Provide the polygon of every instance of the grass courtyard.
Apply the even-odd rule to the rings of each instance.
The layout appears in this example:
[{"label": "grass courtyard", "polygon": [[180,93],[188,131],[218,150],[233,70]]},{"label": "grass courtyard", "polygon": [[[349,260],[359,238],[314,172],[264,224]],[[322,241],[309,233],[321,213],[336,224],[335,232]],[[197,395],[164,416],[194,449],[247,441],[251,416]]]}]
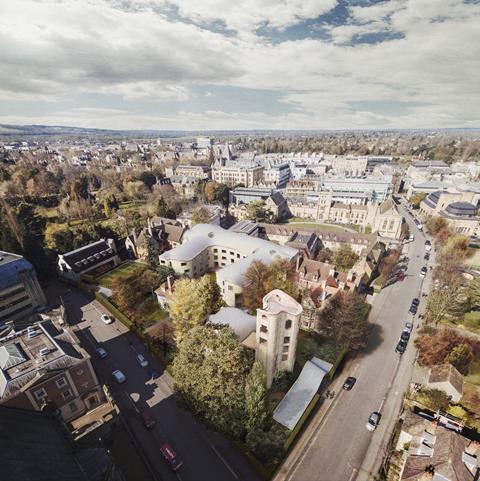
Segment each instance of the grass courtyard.
[{"label": "grass courtyard", "polygon": [[294,217],[288,220],[288,223],[295,226],[295,228],[299,230],[303,230],[322,229],[323,231],[334,232],[342,232],[346,231],[351,232],[359,232],[359,226],[353,225],[339,225],[320,223],[311,221],[311,220]]},{"label": "grass courtyard", "polygon": [[109,288],[111,288],[112,280],[118,277],[124,278],[124,279],[129,277],[144,266],[144,264],[138,262],[132,261],[125,261],[117,267],[106,273],[97,278],[98,283],[102,286]]}]

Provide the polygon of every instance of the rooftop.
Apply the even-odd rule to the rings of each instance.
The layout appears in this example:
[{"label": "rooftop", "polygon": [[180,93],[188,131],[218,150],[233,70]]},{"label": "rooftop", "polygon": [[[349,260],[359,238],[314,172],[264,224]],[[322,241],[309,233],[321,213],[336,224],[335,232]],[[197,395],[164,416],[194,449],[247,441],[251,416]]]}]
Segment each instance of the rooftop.
[{"label": "rooftop", "polygon": [[300,304],[288,294],[279,289],[275,289],[264,296],[263,301],[262,310],[268,313],[273,314],[277,314],[281,312],[286,312],[292,315],[298,315],[302,313],[302,308]]},{"label": "rooftop", "polygon": [[20,273],[26,271],[32,271],[33,267],[26,259],[19,255],[3,251],[0,251],[0,290],[2,290],[22,282],[20,277]]},{"label": "rooftop", "polygon": [[242,343],[256,328],[256,317],[249,314],[240,309],[233,307],[222,307],[219,312],[210,316],[209,317],[208,324],[225,325],[231,327]]},{"label": "rooftop", "polygon": [[70,252],[63,254],[63,258],[75,272],[80,272],[91,266],[103,261],[116,255],[115,249],[111,248],[106,239],[101,239],[101,240],[94,242]]}]

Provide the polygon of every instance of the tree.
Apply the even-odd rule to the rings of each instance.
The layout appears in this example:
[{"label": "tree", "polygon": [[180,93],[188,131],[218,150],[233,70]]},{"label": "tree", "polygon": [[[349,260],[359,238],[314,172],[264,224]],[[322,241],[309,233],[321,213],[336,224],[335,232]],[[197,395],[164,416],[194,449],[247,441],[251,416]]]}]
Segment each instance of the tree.
[{"label": "tree", "polygon": [[445,357],[445,362],[452,364],[459,372],[465,375],[468,374],[469,366],[473,360],[473,356],[472,347],[468,344],[463,343],[458,345],[454,347],[450,353]]},{"label": "tree", "polygon": [[367,305],[359,295],[353,292],[339,291],[319,314],[319,326],[320,330],[327,338],[331,340],[343,349],[352,350],[356,350],[365,347],[368,341],[369,324],[367,318]]},{"label": "tree", "polygon": [[434,236],[436,236],[439,232],[440,231],[446,227],[448,227],[448,223],[444,218],[440,217],[430,217],[426,223],[426,225],[428,232]]},{"label": "tree", "polygon": [[173,363],[173,373],[175,381],[175,387],[189,408],[196,415],[202,418],[210,425],[219,430],[238,438],[244,430],[245,416],[245,384],[250,367],[248,357],[244,347],[240,344],[237,337],[231,328],[225,327],[214,327],[197,325],[191,328],[178,343],[178,351]]},{"label": "tree", "polygon": [[152,173],[147,171],[143,171],[139,176],[139,180],[143,182],[148,189],[151,190],[154,184],[155,185],[157,181],[157,180],[156,176]]},{"label": "tree", "polygon": [[333,251],[328,248],[324,248],[319,251],[316,257],[316,260],[320,262],[329,263],[331,262],[334,256],[334,255]]},{"label": "tree", "polygon": [[416,397],[416,401],[423,405],[428,409],[435,411],[440,410],[445,411],[449,404],[449,398],[448,394],[441,390],[435,389],[431,389],[423,388]]},{"label": "tree", "polygon": [[211,275],[206,275],[198,279],[184,279],[176,281],[170,308],[170,315],[175,328],[175,337],[179,342],[185,334],[194,327],[203,324],[208,316],[218,310],[222,304],[220,289]]},{"label": "tree", "polygon": [[112,214],[112,211],[117,210],[118,210],[119,206],[119,204],[114,194],[110,193],[110,194],[106,195],[103,201],[103,206],[105,217],[109,218]]},{"label": "tree", "polygon": [[260,200],[258,201],[254,201],[249,203],[246,208],[246,218],[253,221],[258,222],[263,222],[267,220],[271,215],[268,210],[264,201]]},{"label": "tree", "polygon": [[256,361],[247,377],[245,385],[245,402],[246,418],[245,427],[248,433],[263,430],[267,421],[269,414],[269,409],[267,393],[265,368],[261,362]]},{"label": "tree", "polygon": [[467,293],[471,307],[475,309],[479,309],[480,305],[480,278],[477,277],[470,281],[467,288]]},{"label": "tree", "polygon": [[462,283],[460,275],[456,273],[448,275],[443,274],[442,279],[443,279],[438,288],[431,291],[429,296],[425,314],[425,320],[429,323],[437,324],[443,319],[457,311],[458,313],[458,303],[462,294]]},{"label": "tree", "polygon": [[194,224],[209,223],[211,218],[211,214],[209,210],[205,207],[200,207],[200,208],[194,211],[192,215],[192,223]]},{"label": "tree", "polygon": [[[447,362],[451,362],[448,359],[454,360],[460,366],[464,373],[468,372],[474,350],[478,345],[476,340],[462,335],[450,329],[442,329],[437,331],[432,335],[425,334],[419,337],[415,340],[415,344],[419,350],[418,363],[423,366],[429,366],[441,364]],[[459,350],[453,352],[456,347],[463,345],[468,346],[468,349],[472,355],[471,359],[467,352],[467,347],[463,347]]]},{"label": "tree", "polygon": [[170,266],[160,265],[156,268],[156,271],[158,278],[160,284],[164,283],[170,275],[173,278],[175,278],[175,271]]},{"label": "tree", "polygon": [[157,196],[149,205],[150,214],[162,217],[169,217],[171,213],[169,208],[163,197],[164,196]]},{"label": "tree", "polygon": [[389,254],[382,259],[379,267],[379,271],[382,284],[383,287],[392,276],[397,266],[398,261],[400,256],[400,250],[391,250]]},{"label": "tree", "polygon": [[352,249],[349,244],[343,244],[336,252],[334,256],[334,263],[336,268],[343,271],[347,271],[352,268],[357,261],[359,257]]},{"label": "tree", "polygon": [[420,204],[427,196],[427,194],[425,193],[419,193],[414,195],[409,198],[409,201],[412,206],[413,209],[418,209],[420,205]]},{"label": "tree", "polygon": [[210,203],[214,202],[216,199],[216,182],[212,181],[210,181],[205,184],[204,191],[205,199]]}]

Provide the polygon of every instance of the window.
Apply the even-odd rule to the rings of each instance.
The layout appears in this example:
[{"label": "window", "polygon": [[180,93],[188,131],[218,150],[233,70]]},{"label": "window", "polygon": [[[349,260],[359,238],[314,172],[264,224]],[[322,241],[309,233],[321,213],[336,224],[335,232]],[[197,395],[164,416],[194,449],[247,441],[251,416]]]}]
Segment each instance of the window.
[{"label": "window", "polygon": [[240,254],[237,254],[237,258],[240,259]]},{"label": "window", "polygon": [[35,391],[34,390],[34,394],[37,400],[41,400],[47,396],[47,393],[44,388],[42,388]]},{"label": "window", "polygon": [[285,323],[285,329],[287,329],[291,328],[292,322],[291,320],[287,320]]},{"label": "window", "polygon": [[282,357],[282,361],[287,361],[288,359],[288,354],[283,354]]},{"label": "window", "polygon": [[260,328],[260,332],[262,332],[267,333],[268,331],[268,330],[267,326],[263,325],[262,324]]},{"label": "window", "polygon": [[233,290],[233,286],[232,285],[228,285],[228,290],[231,291]]},{"label": "window", "polygon": [[283,346],[282,351],[284,353],[288,353],[289,349],[289,346],[287,345],[285,346]]},{"label": "window", "polygon": [[70,404],[68,405],[71,411],[71,412],[75,412],[79,409],[78,408],[75,402],[70,402],[72,403],[68,403]]},{"label": "window", "polygon": [[285,338],[284,336],[284,341],[282,341],[286,344],[288,344],[290,342],[290,338],[291,337],[287,336]]},{"label": "window", "polygon": [[186,262],[182,262],[181,265],[181,266],[185,266],[188,264]]},{"label": "window", "polygon": [[67,383],[65,379],[66,378],[61,378],[57,380],[56,381],[56,385],[59,389],[64,387],[68,384]]},{"label": "window", "polygon": [[61,393],[64,400],[66,400],[72,397],[72,395],[71,391],[67,389],[67,390],[61,392],[63,393]]},{"label": "window", "polygon": [[260,344],[266,343],[267,341],[267,340],[261,337],[259,339]]},{"label": "window", "polygon": [[224,254],[226,253],[226,250],[224,249],[223,248],[221,252]]}]

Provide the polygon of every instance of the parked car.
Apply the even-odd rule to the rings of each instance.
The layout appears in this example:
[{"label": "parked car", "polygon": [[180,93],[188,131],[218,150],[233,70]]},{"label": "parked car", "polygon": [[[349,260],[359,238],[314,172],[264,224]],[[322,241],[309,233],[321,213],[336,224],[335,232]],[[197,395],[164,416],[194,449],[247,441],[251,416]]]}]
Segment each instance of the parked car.
[{"label": "parked car", "polygon": [[417,312],[417,308],[418,310],[417,306],[416,306],[412,304],[409,309],[409,313],[412,313],[410,314],[415,315]]},{"label": "parked car", "polygon": [[421,277],[425,277],[427,272],[427,268],[428,267],[424,266],[421,268],[420,275]]},{"label": "parked car", "polygon": [[401,340],[408,342],[408,341],[410,337],[410,330],[404,329],[401,334],[400,337]]},{"label": "parked car", "polygon": [[395,351],[401,355],[405,352],[407,345],[407,341],[400,339],[395,349]]},{"label": "parked car", "polygon": [[102,314],[101,317],[102,322],[104,322],[106,324],[110,324],[114,322],[112,317],[108,315],[104,314]]},{"label": "parked car", "polygon": [[408,265],[404,264],[405,265],[401,265],[399,269],[401,272],[405,273],[408,269]]},{"label": "parked car", "polygon": [[108,352],[102,347],[98,347],[97,349],[96,347],[96,352],[99,358],[102,359],[106,358],[108,356]]},{"label": "parked car", "polygon": [[144,368],[148,367],[149,363],[142,354],[138,354],[136,357],[137,360],[140,365]]},{"label": "parked car", "polygon": [[425,243],[425,250],[427,253],[431,251],[432,247],[431,242],[428,240],[426,240]]},{"label": "parked car", "polygon": [[410,241],[414,241],[414,239],[415,239],[413,234],[410,234],[408,240]]},{"label": "parked car", "polygon": [[366,426],[367,430],[372,431],[374,431],[377,427],[380,421],[381,415],[379,412],[372,412],[367,422]]},{"label": "parked car", "polygon": [[356,378],[350,376],[349,378],[348,376],[343,385],[343,389],[347,390],[351,390],[355,384],[356,382]]},{"label": "parked car", "polygon": [[411,304],[418,307],[420,303],[420,299],[418,298],[414,298],[413,300],[412,298]]},{"label": "parked car", "polygon": [[183,464],[183,463],[178,457],[176,453],[170,445],[169,443],[165,442],[160,446],[160,451],[163,457],[171,469],[175,472],[179,470]]},{"label": "parked car", "polygon": [[146,409],[141,412],[142,421],[145,427],[145,428],[149,430],[154,428],[156,424],[156,420],[148,409]]},{"label": "parked car", "polygon": [[430,254],[427,252],[424,256],[424,260],[428,261],[430,258]]},{"label": "parked car", "polygon": [[122,383],[126,382],[126,377],[120,370],[116,370],[112,372],[112,375],[115,380],[118,384],[122,384]]},{"label": "parked car", "polygon": [[410,322],[406,322],[404,328],[404,330],[408,330],[411,333],[413,329],[413,324]]}]

